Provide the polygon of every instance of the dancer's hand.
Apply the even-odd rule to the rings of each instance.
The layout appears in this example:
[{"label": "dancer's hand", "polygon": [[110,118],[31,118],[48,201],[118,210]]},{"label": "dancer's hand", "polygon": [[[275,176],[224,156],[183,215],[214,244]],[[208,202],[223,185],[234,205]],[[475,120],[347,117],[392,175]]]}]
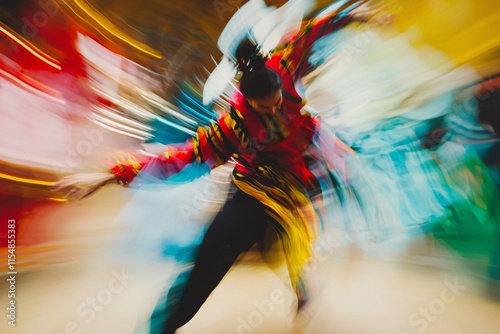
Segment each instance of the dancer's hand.
[{"label": "dancer's hand", "polygon": [[115,180],[115,176],[108,172],[97,172],[93,173],[81,173],[68,176],[61,178],[59,181],[55,182],[51,189],[53,191],[68,191],[64,199],[73,200],[80,200],[90,195],[98,189],[111,181]]}]

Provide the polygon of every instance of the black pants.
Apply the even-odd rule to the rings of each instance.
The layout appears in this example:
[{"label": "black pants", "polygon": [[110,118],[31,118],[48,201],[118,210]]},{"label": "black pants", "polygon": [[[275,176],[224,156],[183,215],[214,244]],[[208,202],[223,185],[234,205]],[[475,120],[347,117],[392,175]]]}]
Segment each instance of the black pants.
[{"label": "black pants", "polygon": [[237,189],[235,195],[227,202],[209,227],[199,248],[195,262],[186,284],[181,287],[172,287],[166,299],[172,299],[167,303],[166,312],[166,323],[162,334],[169,334],[174,333],[176,329],[187,323],[197,312],[231,267],[240,254],[247,251],[257,242],[261,242],[265,236],[267,228],[277,222],[265,212],[263,203]]}]

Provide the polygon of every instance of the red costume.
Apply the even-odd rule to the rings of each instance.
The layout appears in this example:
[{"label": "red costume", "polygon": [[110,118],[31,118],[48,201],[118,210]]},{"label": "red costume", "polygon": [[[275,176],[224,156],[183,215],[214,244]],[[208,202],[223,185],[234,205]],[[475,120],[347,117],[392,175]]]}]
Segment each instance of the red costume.
[{"label": "red costume", "polygon": [[182,145],[169,145],[164,153],[154,158],[148,158],[141,160],[131,156],[128,160],[120,161],[112,170],[119,180],[125,184],[129,183],[145,165],[154,160],[158,168],[156,176],[166,178],[178,172],[188,164],[195,162],[206,163],[211,168],[215,168],[232,158],[237,163],[232,177],[236,186],[265,205],[270,215],[280,223],[285,233],[281,233],[286,253],[288,267],[294,284],[299,276],[301,268],[311,256],[310,244],[315,236],[315,223],[317,218],[307,192],[317,187],[317,181],[308,168],[304,154],[311,143],[316,130],[318,120],[300,111],[306,103],[296,91],[296,85],[303,76],[314,69],[314,65],[309,63],[308,59],[313,43],[320,38],[341,28],[352,20],[352,15],[331,15],[319,21],[311,21],[295,36],[288,42],[275,49],[266,64],[281,76],[283,100],[280,110],[273,115],[261,115],[251,108],[238,90],[233,93],[230,110],[224,113],[216,123],[212,123],[209,128],[199,127],[197,135]]}]

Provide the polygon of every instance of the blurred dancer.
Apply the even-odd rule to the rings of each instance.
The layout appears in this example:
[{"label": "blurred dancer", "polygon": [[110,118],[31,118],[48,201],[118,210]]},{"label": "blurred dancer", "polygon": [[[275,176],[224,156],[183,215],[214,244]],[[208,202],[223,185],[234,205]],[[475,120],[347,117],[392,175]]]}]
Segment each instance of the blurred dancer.
[{"label": "blurred dancer", "polygon": [[163,333],[173,333],[192,318],[228,271],[240,254],[249,250],[255,243],[262,242],[269,228],[273,229],[281,240],[292,285],[295,289],[301,285],[301,270],[311,257],[311,242],[315,239],[317,216],[312,204],[312,197],[320,192],[319,184],[308,165],[313,159],[308,151],[318,126],[318,121],[302,109],[306,103],[295,88],[303,76],[315,69],[315,65],[308,62],[311,46],[316,40],[341,28],[354,20],[364,21],[376,13],[363,6],[340,13],[332,13],[320,19],[313,19],[296,35],[269,55],[263,53],[259,46],[247,39],[241,43],[236,52],[237,67],[241,74],[238,88],[232,96],[230,109],[215,123],[208,128],[199,128],[196,136],[182,145],[169,145],[164,153],[154,158],[143,159],[131,156],[127,159],[120,161],[111,170],[112,174],[78,175],[64,179],[57,185],[56,189],[73,188],[68,194],[85,197],[107,182],[115,180],[127,185],[141,172],[155,178],[166,179],[180,171],[189,164],[204,163],[213,169],[232,158],[236,163],[232,176],[233,196],[229,199],[210,225],[199,248],[195,264],[185,286],[172,288],[167,298],[166,321]]}]

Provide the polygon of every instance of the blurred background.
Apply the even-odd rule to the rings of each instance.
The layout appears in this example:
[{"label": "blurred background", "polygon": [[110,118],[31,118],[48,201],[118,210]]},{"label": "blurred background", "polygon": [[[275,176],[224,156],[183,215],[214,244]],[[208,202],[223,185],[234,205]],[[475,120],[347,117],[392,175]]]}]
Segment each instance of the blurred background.
[{"label": "blurred background", "polygon": [[[212,121],[225,100],[207,107],[200,102],[203,84],[221,56],[216,42],[225,25],[245,0],[130,1],[98,0],[0,0],[0,195],[1,307],[7,315],[0,324],[1,333],[147,333],[148,318],[174,266],[170,260],[137,256],[129,261],[115,259],[127,229],[121,214],[137,192],[114,184],[79,202],[67,202],[64,193],[49,190],[55,180],[71,173],[106,170],[123,149],[137,148],[187,140],[198,127]],[[471,134],[470,143],[476,146],[482,165],[476,169],[485,172],[492,187],[487,202],[478,204],[488,223],[455,234],[444,228],[412,237],[378,244],[342,244],[326,241],[319,245],[317,264],[311,271],[315,285],[313,301],[295,318],[294,297],[282,278],[284,267],[269,269],[253,252],[242,258],[193,321],[180,333],[497,333],[500,329],[500,265],[498,192],[500,81],[500,2],[485,0],[390,0],[369,2],[384,6],[395,18],[389,27],[400,33],[413,31],[412,48],[431,47],[454,61],[455,66],[468,65],[475,71],[475,79],[468,83],[469,103],[484,111],[480,120],[485,127]],[[186,202],[178,202],[172,191],[158,202],[163,214],[185,205],[192,208],[194,198],[210,199],[209,188],[181,187],[177,190]],[[11,272],[16,272],[16,326],[8,325],[9,292]],[[15,234],[15,261],[9,261],[9,239]],[[321,0],[310,16],[333,2]],[[265,1],[269,5],[281,6],[287,1]],[[471,181],[480,175],[470,173]],[[431,134],[430,141],[441,141]]]}]

